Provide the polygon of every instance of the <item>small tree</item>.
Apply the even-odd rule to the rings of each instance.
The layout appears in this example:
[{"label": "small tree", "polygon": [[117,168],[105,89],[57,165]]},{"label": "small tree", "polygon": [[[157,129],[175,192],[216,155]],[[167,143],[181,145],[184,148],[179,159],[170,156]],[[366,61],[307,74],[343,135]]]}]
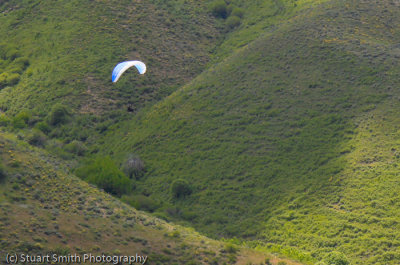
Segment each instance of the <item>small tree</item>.
[{"label": "small tree", "polygon": [[26,127],[28,122],[31,117],[31,116],[28,112],[24,111],[22,111],[14,117],[12,121],[13,127],[19,129],[24,128]]},{"label": "small tree", "polygon": [[175,198],[179,198],[184,197],[191,194],[192,193],[192,189],[189,184],[185,180],[181,179],[176,179],[171,185],[171,192],[173,197]]},{"label": "small tree", "polygon": [[68,152],[72,153],[79,156],[83,156],[87,150],[86,146],[82,142],[77,140],[73,140],[73,141],[66,145],[65,148]]},{"label": "small tree", "polygon": [[126,175],[131,178],[133,177],[138,178],[142,177],[145,171],[145,167],[144,163],[139,157],[139,156],[132,154],[130,154],[127,159],[123,165],[123,170]]},{"label": "small tree", "polygon": [[69,114],[70,116],[69,112],[65,106],[60,104],[55,104],[57,105],[54,105],[50,113],[49,114],[49,124],[54,126],[56,125],[65,123],[68,120]]},{"label": "small tree", "polygon": [[350,264],[347,258],[343,253],[335,251],[330,252],[332,253],[327,254],[324,260],[326,264],[333,265],[346,265]]},{"label": "small tree", "polygon": [[86,180],[90,183],[94,184],[108,192],[112,194],[120,196],[130,191],[132,186],[131,182],[128,177],[125,176],[123,172],[118,169],[113,160],[109,157],[99,157],[92,162],[86,165],[77,169],[75,173],[79,177]]},{"label": "small tree", "polygon": [[35,126],[35,128],[41,131],[46,134],[48,134],[51,130],[51,129],[47,122],[45,121],[40,121],[42,122],[38,122]]},{"label": "small tree", "polygon": [[240,18],[243,18],[244,14],[244,9],[237,7],[233,8],[233,9],[231,13],[231,16],[236,16]]},{"label": "small tree", "polygon": [[230,16],[226,21],[227,26],[230,30],[231,29],[235,28],[239,26],[241,22],[240,18],[236,16]]},{"label": "small tree", "polygon": [[3,113],[4,114],[0,114],[0,126],[8,126],[9,122],[10,124],[10,119]]},{"label": "small tree", "polygon": [[220,17],[225,19],[228,15],[227,4],[226,5],[225,1],[221,0],[222,1],[216,1],[211,7],[212,12],[215,17]]},{"label": "small tree", "polygon": [[28,135],[28,140],[29,144],[36,146],[44,146],[46,142],[46,136],[41,131],[37,130],[33,130],[33,132]]}]

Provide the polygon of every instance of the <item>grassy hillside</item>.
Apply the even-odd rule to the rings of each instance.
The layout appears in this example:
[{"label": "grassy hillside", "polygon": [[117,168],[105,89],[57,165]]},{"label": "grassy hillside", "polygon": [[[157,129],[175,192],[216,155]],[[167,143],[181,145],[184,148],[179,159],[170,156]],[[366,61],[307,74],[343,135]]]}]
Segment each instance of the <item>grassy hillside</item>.
[{"label": "grassy hillside", "polygon": [[35,255],[44,255],[55,252],[58,256],[79,255],[82,259],[85,254],[102,255],[110,255],[147,256],[147,264],[259,264],[269,260],[274,264],[284,261],[288,264],[300,264],[289,260],[285,260],[226,242],[219,242],[202,236],[191,229],[170,224],[129,207],[107,194],[69,174],[62,162],[42,151],[32,147],[8,134],[1,133],[0,140],[2,166],[1,171],[0,204],[1,264],[5,263],[6,253],[13,253]]},{"label": "grassy hillside", "polygon": [[[138,108],[149,98],[160,98],[166,95],[201,71],[208,58],[208,52],[212,47],[218,33],[212,20],[205,9],[205,4],[189,1],[184,6],[178,1],[170,1],[166,3],[155,1],[140,2],[122,1],[58,1],[54,3],[43,1],[8,1],[1,6],[1,35],[3,40],[30,58],[29,76],[23,75],[18,86],[2,90],[3,108],[15,110],[25,107],[42,110],[54,101],[66,101],[82,112],[102,111],[116,108],[115,104],[130,100]],[[151,80],[145,76],[140,78],[132,74],[114,86],[110,81],[112,69],[120,60],[138,59],[147,62]],[[40,101],[44,106],[35,106]],[[34,96],[36,100],[28,98]]]},{"label": "grassy hillside", "polygon": [[[121,197],[125,202],[167,220],[190,226],[214,239],[227,238],[238,244],[286,255],[306,263],[328,260],[333,250],[344,253],[353,264],[396,264],[400,262],[398,210],[398,118],[400,35],[397,29],[400,23],[398,5],[392,1],[297,0],[229,1],[220,3],[226,10],[216,11],[216,1],[52,1],[0,1],[0,99],[0,125],[9,132],[1,137],[6,180],[2,182],[0,195],[2,247],[9,246],[17,251],[39,251],[128,253],[129,249],[142,249],[157,264],[223,263],[259,263],[265,261],[265,254],[242,248],[235,254],[235,246],[203,237],[190,230],[172,225],[136,210],[72,176],[71,169],[84,165],[74,172],[86,179],[105,176],[102,161],[122,179],[127,157],[134,157],[143,169],[131,179],[132,192]],[[118,61],[140,58],[148,65],[148,72],[143,77],[130,70],[117,84],[110,84],[111,70]],[[53,158],[31,145],[47,149],[59,158]],[[127,113],[127,106],[133,106],[133,113]]]},{"label": "grassy hillside", "polygon": [[[397,248],[396,195],[387,190],[396,191],[394,155],[397,149],[395,144],[398,64],[397,45],[400,36],[395,29],[399,22],[397,9],[391,1],[331,1],[303,12],[279,24],[274,31],[266,33],[219,64],[211,68],[148,111],[139,114],[126,128],[112,131],[106,141],[104,152],[113,152],[116,158],[122,161],[127,153],[136,153],[146,162],[147,174],[136,182],[136,194],[145,194],[164,203],[158,213],[166,218],[185,219],[198,229],[213,237],[228,236],[250,240],[267,248],[279,248],[289,252],[303,251],[318,261],[334,249],[343,252],[356,264],[396,264],[399,260]],[[173,199],[169,190],[170,183],[179,178],[187,180],[193,191],[184,199]],[[393,135],[381,129],[381,136],[373,130],[381,126],[391,128]],[[376,161],[380,161],[378,170],[371,167]],[[381,137],[385,138],[387,145],[381,144]]]},{"label": "grassy hillside", "polygon": [[[129,119],[131,115],[125,111],[128,106],[133,106],[135,112],[151,105],[169,94],[201,72],[210,60],[218,42],[223,41],[223,34],[230,34],[225,21],[211,16],[209,2],[185,1],[134,1],[57,1],[52,3],[44,1],[2,1],[0,5],[0,58],[0,102],[1,110],[0,125],[9,132],[1,135],[1,158],[6,167],[1,167],[0,205],[2,209],[0,226],[2,257],[9,251],[33,254],[54,252],[61,255],[91,253],[117,255],[131,255],[131,249],[140,250],[142,255],[149,255],[149,264],[227,264],[277,263],[300,264],[243,247],[230,243],[216,241],[202,236],[189,229],[170,224],[135,210],[71,175],[70,169],[77,164],[71,158],[97,152],[97,147],[102,145],[95,135],[119,128],[114,123]],[[111,70],[117,62],[129,59],[141,59],[148,65],[148,74],[142,77],[133,73],[112,86],[110,80]],[[60,157],[55,158],[36,147],[46,148]],[[59,158],[69,159],[67,163]]]},{"label": "grassy hillside", "polygon": [[[69,110],[72,118],[69,125],[46,133],[67,143],[73,140],[83,141],[90,145],[96,141],[95,136],[105,131],[116,122],[130,118],[131,114],[127,112],[128,105],[136,112],[146,105],[150,105],[169,94],[201,72],[210,58],[210,52],[221,35],[217,21],[209,13],[206,3],[195,1],[170,1],[166,3],[162,1],[58,1],[51,1],[5,1],[0,4],[0,58],[0,89],[0,108],[11,118],[22,111],[28,112],[34,118],[32,123],[46,121],[47,115],[54,104],[64,104]],[[143,60],[148,65],[148,75],[140,76],[132,69],[116,84],[111,83],[111,71],[118,62],[134,59]]]}]

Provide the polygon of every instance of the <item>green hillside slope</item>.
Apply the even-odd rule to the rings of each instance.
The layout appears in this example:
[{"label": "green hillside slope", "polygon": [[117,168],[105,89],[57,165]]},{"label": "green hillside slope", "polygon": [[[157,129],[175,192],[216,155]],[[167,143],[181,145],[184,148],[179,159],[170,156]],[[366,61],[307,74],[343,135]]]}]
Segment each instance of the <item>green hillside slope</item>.
[{"label": "green hillside slope", "polygon": [[[10,116],[16,115],[23,110],[28,110],[37,122],[46,120],[46,115],[54,104],[61,103],[68,107],[73,117],[72,123],[58,131],[53,131],[52,135],[68,141],[94,139],[97,134],[105,130],[117,121],[129,119],[128,106],[132,106],[135,112],[169,94],[201,72],[210,58],[210,52],[221,35],[214,17],[209,14],[206,3],[195,1],[168,1],[168,3],[161,1],[54,1],[2,1],[0,5],[0,59],[0,108]],[[148,65],[148,75],[140,76],[132,70],[116,84],[111,83],[111,71],[118,62],[135,59],[142,60]]]},{"label": "green hillside slope", "polygon": [[274,264],[284,261],[288,264],[297,265],[301,263],[285,260],[229,243],[219,242],[205,237],[190,229],[170,224],[129,207],[107,194],[69,174],[62,162],[42,151],[32,147],[10,135],[0,133],[0,156],[2,164],[0,178],[0,264],[6,264],[6,254],[17,254],[20,258],[20,264],[24,263],[21,255],[34,257],[50,255],[50,262],[55,257],[59,260],[53,263],[36,261],[32,264],[49,264],[76,263],[79,256],[81,263],[96,264],[101,262],[83,261],[84,257],[89,255],[100,257],[104,254],[111,257],[118,256],[141,256],[142,260],[134,260],[133,264],[259,264],[268,259]]},{"label": "green hillside slope", "polygon": [[[0,185],[1,249],[10,246],[11,250],[41,252],[56,250],[61,253],[106,251],[115,254],[130,254],[128,249],[140,249],[159,264],[235,263],[244,264],[265,262],[266,255],[244,248],[234,255],[235,246],[210,239],[135,210],[71,175],[71,169],[88,164],[74,171],[84,179],[97,164],[90,159],[106,159],[120,173],[128,156],[140,157],[145,166],[141,174],[132,179],[132,192],[121,197],[124,201],[164,219],[190,226],[214,239],[229,238],[234,242],[269,252],[277,252],[306,263],[324,260],[333,251],[344,253],[353,264],[398,264],[400,260],[398,174],[399,155],[398,122],[400,35],[398,29],[400,23],[398,5],[395,1],[305,0],[226,1],[224,15],[215,11],[215,1],[88,1],[51,1],[0,1],[0,126],[10,134],[1,136],[0,150],[6,168],[0,172],[9,176]],[[133,70],[116,84],[110,84],[111,71],[117,62],[128,59],[141,59],[149,66],[146,75],[140,77]],[[25,143],[49,150],[59,158],[53,158]]]},{"label": "green hillside slope", "polygon": [[[265,247],[308,252],[317,260],[333,250],[344,252],[355,264],[396,264],[399,260],[397,233],[399,212],[396,208],[397,195],[396,166],[396,114],[398,94],[398,48],[399,34],[396,28],[399,24],[398,11],[392,1],[330,1],[281,23],[277,29],[260,37],[170,96],[147,112],[139,114],[126,128],[112,131],[106,141],[104,152],[113,152],[121,161],[127,153],[137,153],[147,164],[147,175],[136,182],[136,194],[145,194],[179,210],[167,212],[166,218],[186,219],[195,227],[213,237],[226,236],[254,240]],[[187,180],[194,192],[184,199],[173,199],[169,191],[170,183],[179,178]],[[160,208],[159,215],[165,215],[164,209]]]}]

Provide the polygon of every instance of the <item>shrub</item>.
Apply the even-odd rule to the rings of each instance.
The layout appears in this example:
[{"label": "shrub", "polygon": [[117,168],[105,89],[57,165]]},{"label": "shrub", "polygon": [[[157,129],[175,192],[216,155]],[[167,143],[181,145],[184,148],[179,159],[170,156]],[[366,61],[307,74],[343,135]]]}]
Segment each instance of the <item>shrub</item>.
[{"label": "shrub", "polygon": [[4,88],[7,84],[8,73],[4,73],[0,74],[0,88]]},{"label": "shrub", "polygon": [[7,176],[7,174],[5,170],[3,165],[1,163],[0,165],[0,181],[6,178]]},{"label": "shrub", "polygon": [[36,130],[35,130],[30,134],[28,136],[28,143],[35,146],[44,146],[46,141],[46,137],[43,133],[43,132]]},{"label": "shrub", "polygon": [[74,154],[79,156],[83,156],[86,153],[87,149],[83,142],[77,140],[73,140],[73,141],[65,146],[66,151],[67,151]]},{"label": "shrub", "polygon": [[130,191],[131,189],[131,183],[128,177],[126,177],[122,171],[120,171],[114,162],[110,157],[98,157],[92,162],[87,165],[83,166],[79,168],[75,171],[77,176],[84,179],[90,183],[94,184],[103,189],[107,192],[116,195],[120,196]]},{"label": "shrub", "polygon": [[48,134],[51,130],[51,129],[47,122],[45,121],[40,121],[42,122],[38,122],[35,127],[37,129],[41,131],[46,134]]},{"label": "shrub", "polygon": [[235,17],[243,18],[244,14],[244,9],[237,7],[233,8],[233,9],[231,13],[232,16],[237,16]]},{"label": "shrub", "polygon": [[68,110],[65,106],[60,104],[55,104],[57,105],[54,105],[50,113],[49,114],[49,124],[54,126],[55,125],[61,124],[65,123],[68,119],[69,115],[70,115]]},{"label": "shrub", "polygon": [[159,204],[156,201],[149,197],[143,195],[139,195],[131,196],[124,195],[122,198],[122,202],[123,201],[134,207],[139,210],[145,210],[143,211],[153,212],[157,209],[159,208]]},{"label": "shrub", "polygon": [[231,16],[227,19],[226,24],[229,29],[232,29],[239,26],[241,22],[239,17],[235,16]]},{"label": "shrub", "polygon": [[20,74],[16,73],[13,73],[9,74],[6,80],[6,84],[9,85],[13,85],[17,84],[20,78]]},{"label": "shrub", "polygon": [[7,52],[6,50],[5,57],[5,58],[13,60],[17,58],[19,55],[18,49],[17,51],[15,48],[9,48]]},{"label": "shrub", "polygon": [[192,192],[192,190],[189,184],[185,180],[181,179],[176,179],[171,185],[171,192],[173,197],[175,198],[179,198],[184,197],[191,194]]},{"label": "shrub", "polygon": [[330,252],[332,253],[327,254],[324,260],[326,264],[333,265],[348,265],[349,263],[349,262],[346,256],[342,253],[335,251]]},{"label": "shrub", "polygon": [[181,216],[184,220],[192,221],[196,219],[198,216],[196,212],[192,211],[182,211]]},{"label": "shrub", "polygon": [[220,17],[225,19],[228,15],[227,5],[224,0],[223,2],[222,0],[220,1],[216,1],[216,2],[212,4],[211,8],[212,12],[215,17]]},{"label": "shrub", "polygon": [[18,82],[20,78],[20,74],[16,73],[4,73],[0,74],[0,88],[3,88],[9,85],[14,85]]},{"label": "shrub", "polygon": [[145,171],[144,162],[137,156],[133,154],[129,155],[123,166],[123,170],[126,175],[131,178],[133,177],[138,178],[139,178],[143,175]]},{"label": "shrub", "polygon": [[227,17],[230,16],[234,7],[233,5],[228,3],[227,10]]},{"label": "shrub", "polygon": [[181,209],[177,207],[168,207],[165,211],[168,216],[175,217],[180,217],[182,213]]},{"label": "shrub", "polygon": [[20,57],[14,60],[14,64],[23,66],[24,68],[28,66],[29,64],[29,59],[25,57]]},{"label": "shrub", "polygon": [[13,127],[18,129],[25,128],[31,116],[30,114],[24,111],[22,111],[14,117],[12,121]]},{"label": "shrub", "polygon": [[224,250],[228,253],[234,254],[237,253],[238,249],[236,245],[235,247],[235,245],[231,243],[227,243],[224,248]]},{"label": "shrub", "polygon": [[0,126],[8,126],[9,122],[10,124],[10,119],[4,114],[0,114]]}]

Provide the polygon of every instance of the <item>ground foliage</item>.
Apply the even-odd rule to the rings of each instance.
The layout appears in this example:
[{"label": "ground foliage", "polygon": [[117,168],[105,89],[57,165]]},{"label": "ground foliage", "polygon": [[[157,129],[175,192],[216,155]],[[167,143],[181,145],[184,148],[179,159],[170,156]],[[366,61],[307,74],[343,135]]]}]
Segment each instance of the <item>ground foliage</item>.
[{"label": "ground foliage", "polygon": [[[2,40],[0,68],[4,73],[0,94],[0,125],[19,139],[47,150],[65,160],[49,164],[90,167],[93,157],[111,157],[113,172],[122,173],[127,156],[135,153],[145,165],[139,176],[129,174],[131,191],[121,197],[123,201],[165,219],[185,223],[214,238],[227,237],[237,244],[244,244],[264,251],[277,252],[308,263],[329,261],[336,258],[356,264],[395,264],[399,262],[398,160],[399,64],[399,5],[393,1],[310,1],[304,0],[228,1],[239,20],[228,32],[225,19],[215,17],[209,7],[216,1],[106,1],[60,1],[52,2],[23,0],[0,2],[0,35]],[[110,84],[110,72],[116,62],[133,57],[147,62],[150,71],[142,77],[128,75],[114,86]],[[5,193],[0,198],[0,202],[13,201],[4,207],[14,219],[27,196],[23,192]],[[180,179],[190,185],[190,192],[178,199],[170,185]],[[3,187],[6,191],[27,189],[25,179],[17,176]],[[224,261],[235,262],[234,247],[230,245],[224,247]],[[11,158],[6,164],[17,170],[24,160]],[[62,205],[72,197],[62,193],[66,199],[59,204],[49,197],[43,198],[52,202],[46,205]],[[31,202],[45,205],[38,189]],[[179,238],[179,232],[167,232],[165,238]],[[60,113],[62,122],[55,122],[51,118],[54,113]],[[81,166],[75,161],[78,156],[86,156]],[[55,112],[57,106],[65,106],[67,111]],[[6,219],[4,231],[13,231]],[[56,187],[61,179],[53,178],[51,183]],[[127,105],[133,106],[133,114],[126,111]],[[166,257],[158,255],[160,263],[166,262]],[[22,175],[30,176],[31,166]],[[16,235],[7,233],[7,242]],[[118,217],[107,216],[106,223]],[[92,211],[78,208],[77,213]],[[184,265],[189,260],[177,260]]]},{"label": "ground foliage", "polygon": [[[45,255],[49,253],[61,255],[83,255],[88,252],[97,255],[134,255],[138,254],[148,256],[148,264],[230,264],[233,259],[239,264],[259,263],[267,258],[277,261],[282,260],[264,253],[237,246],[238,251],[232,254],[225,251],[227,243],[213,240],[205,237],[190,229],[168,223],[132,208],[106,193],[70,174],[67,166],[57,158],[38,148],[33,147],[11,135],[0,132],[0,236],[0,255],[4,257],[9,253],[36,255]],[[7,264],[3,258],[1,264]],[[300,265],[293,261],[292,265]]]},{"label": "ground foliage", "polygon": [[[388,153],[397,153],[396,138],[398,91],[398,47],[399,35],[394,26],[400,23],[395,3],[388,1],[332,1],[299,13],[236,52],[208,70],[148,111],[137,116],[136,121],[122,130],[124,134],[111,135],[109,140],[117,153],[136,152],[146,163],[148,172],[142,180],[137,182],[137,191],[178,207],[173,216],[183,219],[184,211],[193,211],[198,215],[190,224],[211,236],[239,237],[255,245],[304,259],[323,260],[327,253],[336,250],[344,253],[353,264],[395,264],[398,260],[397,224],[396,193],[395,170],[397,163]],[[184,200],[172,201],[165,189],[166,184],[181,177],[192,184],[193,193]],[[375,130],[381,126],[392,136],[379,146],[371,144],[384,139]],[[234,43],[240,29],[228,42]],[[221,44],[219,52],[223,57],[225,46]],[[380,170],[375,168],[379,160]]]}]

